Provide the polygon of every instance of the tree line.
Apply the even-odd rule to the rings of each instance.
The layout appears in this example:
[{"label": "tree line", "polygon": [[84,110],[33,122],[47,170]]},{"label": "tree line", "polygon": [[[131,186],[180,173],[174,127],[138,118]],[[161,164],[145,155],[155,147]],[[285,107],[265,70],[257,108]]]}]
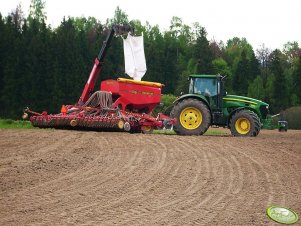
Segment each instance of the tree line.
[{"label": "tree line", "polygon": [[[270,104],[272,113],[276,113],[291,106],[301,105],[301,50],[297,42],[287,42],[282,49],[271,50],[263,45],[255,51],[245,38],[234,37],[225,43],[207,39],[206,29],[197,22],[190,26],[183,23],[180,17],[172,17],[169,30],[161,31],[158,25],[153,26],[146,22],[144,25],[138,20],[129,21],[127,14],[119,8],[116,9],[114,17],[103,23],[92,17],[86,18],[63,18],[59,26],[54,28],[46,24],[46,15],[44,11],[44,3],[40,0],[32,0],[29,16],[25,18],[20,5],[7,16],[0,15],[0,118],[19,118],[23,108],[27,106],[37,111],[47,110],[51,114],[59,111],[61,104],[71,104],[76,103],[82,91],[94,62],[95,57],[98,53],[108,31],[112,24],[131,24],[135,29],[135,34],[143,34],[147,67],[147,72],[143,80],[165,83],[164,93],[176,95],[188,91],[188,85],[187,76],[193,74],[219,74],[227,76],[226,89],[228,93],[247,96],[263,100]],[[101,80],[122,77],[127,77],[124,73],[124,64],[122,38],[114,38],[105,60],[105,65],[101,75]]]}]

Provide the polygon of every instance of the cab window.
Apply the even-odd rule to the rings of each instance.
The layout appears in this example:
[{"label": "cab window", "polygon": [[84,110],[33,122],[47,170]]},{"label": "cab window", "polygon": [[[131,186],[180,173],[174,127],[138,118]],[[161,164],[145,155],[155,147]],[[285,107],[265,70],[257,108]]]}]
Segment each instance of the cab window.
[{"label": "cab window", "polygon": [[204,96],[209,96],[209,97],[218,95],[217,94],[217,80],[214,78],[196,78],[194,82],[194,93],[196,93],[200,94]]}]

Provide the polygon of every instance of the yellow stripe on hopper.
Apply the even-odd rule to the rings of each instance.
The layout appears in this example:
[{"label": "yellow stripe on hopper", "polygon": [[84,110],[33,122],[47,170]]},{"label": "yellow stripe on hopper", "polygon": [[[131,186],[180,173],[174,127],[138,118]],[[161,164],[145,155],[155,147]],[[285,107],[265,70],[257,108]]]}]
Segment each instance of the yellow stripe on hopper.
[{"label": "yellow stripe on hopper", "polygon": [[134,84],[143,85],[149,86],[158,87],[160,88],[164,86],[163,84],[154,82],[143,81],[139,81],[128,79],[122,78],[118,78],[117,81],[126,83],[130,83]]}]

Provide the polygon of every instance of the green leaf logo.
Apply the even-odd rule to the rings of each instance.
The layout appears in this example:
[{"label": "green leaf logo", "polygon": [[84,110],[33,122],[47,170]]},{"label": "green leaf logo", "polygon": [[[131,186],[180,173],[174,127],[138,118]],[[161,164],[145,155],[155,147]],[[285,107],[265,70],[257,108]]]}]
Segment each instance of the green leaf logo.
[{"label": "green leaf logo", "polygon": [[296,213],[292,210],[288,208],[284,207],[272,206],[267,209],[267,215],[273,220],[279,223],[286,224],[293,224],[297,222],[299,218],[298,217],[297,213]]}]

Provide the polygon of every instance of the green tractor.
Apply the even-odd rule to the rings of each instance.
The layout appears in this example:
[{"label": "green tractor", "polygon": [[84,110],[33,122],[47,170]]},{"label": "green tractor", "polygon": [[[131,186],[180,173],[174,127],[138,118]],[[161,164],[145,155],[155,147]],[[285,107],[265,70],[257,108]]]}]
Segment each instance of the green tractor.
[{"label": "green tractor", "polygon": [[227,95],[224,88],[225,77],[218,75],[190,75],[189,78],[190,82],[189,89],[189,94],[181,95],[175,102],[170,115],[178,120],[174,126],[175,133],[182,135],[201,135],[205,133],[210,126],[223,127],[227,127],[230,129],[233,136],[257,136],[268,117],[269,105],[262,101],[246,97],[234,95]]}]

